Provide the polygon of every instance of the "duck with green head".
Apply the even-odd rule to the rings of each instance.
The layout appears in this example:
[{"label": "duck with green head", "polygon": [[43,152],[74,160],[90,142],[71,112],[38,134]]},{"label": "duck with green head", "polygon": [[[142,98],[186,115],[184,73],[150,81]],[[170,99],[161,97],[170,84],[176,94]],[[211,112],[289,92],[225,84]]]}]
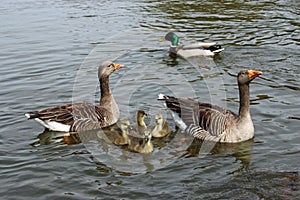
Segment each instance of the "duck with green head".
[{"label": "duck with green head", "polygon": [[160,40],[163,41],[170,41],[171,43],[170,47],[169,52],[171,56],[180,56],[184,58],[202,56],[213,56],[218,53],[222,52],[225,49],[220,46],[219,44],[218,46],[216,42],[208,43],[198,43],[187,45],[179,45],[179,37],[173,32],[169,32]]}]

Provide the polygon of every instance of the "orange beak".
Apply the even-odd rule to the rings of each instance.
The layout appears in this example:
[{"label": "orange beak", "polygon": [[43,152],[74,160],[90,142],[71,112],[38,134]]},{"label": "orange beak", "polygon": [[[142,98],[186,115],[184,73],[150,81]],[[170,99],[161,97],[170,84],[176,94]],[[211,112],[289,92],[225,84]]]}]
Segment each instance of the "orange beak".
[{"label": "orange beak", "polygon": [[125,66],[120,64],[114,63],[114,66],[115,70],[119,69],[124,67]]},{"label": "orange beak", "polygon": [[260,71],[252,70],[248,70],[249,76],[252,80],[253,79],[257,77],[263,73]]}]

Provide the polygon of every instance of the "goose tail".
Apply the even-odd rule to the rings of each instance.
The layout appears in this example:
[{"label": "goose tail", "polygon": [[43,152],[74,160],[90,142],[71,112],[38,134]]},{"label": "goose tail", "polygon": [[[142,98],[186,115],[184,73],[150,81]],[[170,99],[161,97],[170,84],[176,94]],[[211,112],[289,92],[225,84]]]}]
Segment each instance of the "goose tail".
[{"label": "goose tail", "polygon": [[209,47],[209,50],[214,53],[219,53],[223,51],[225,49],[220,46],[222,45],[213,45]]},{"label": "goose tail", "polygon": [[27,112],[29,113],[25,113],[25,117],[27,117],[27,119],[33,119],[41,117],[40,116],[38,112]]},{"label": "goose tail", "polygon": [[156,100],[166,100],[168,97],[165,95],[161,93],[158,95],[158,99]]}]

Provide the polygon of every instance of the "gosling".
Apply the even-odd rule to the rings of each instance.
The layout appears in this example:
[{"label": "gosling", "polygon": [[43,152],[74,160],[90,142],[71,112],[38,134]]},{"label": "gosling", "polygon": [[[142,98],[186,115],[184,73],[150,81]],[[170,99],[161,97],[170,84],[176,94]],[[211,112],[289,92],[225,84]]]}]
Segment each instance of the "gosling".
[{"label": "gosling", "polygon": [[162,114],[156,114],[155,116],[155,120],[156,124],[154,128],[152,129],[151,134],[154,138],[160,138],[165,136],[169,134],[171,131],[169,124],[163,117]]},{"label": "gosling", "polygon": [[137,123],[136,125],[131,127],[132,131],[136,134],[138,135],[136,136],[143,136],[144,133],[147,128],[147,126],[144,121],[144,120],[147,115],[143,110],[138,110],[136,113],[136,123]]},{"label": "gosling", "polygon": [[128,147],[129,150],[140,153],[145,154],[153,152],[154,148],[151,140],[152,136],[150,131],[149,130],[145,130],[144,135],[144,137],[140,137],[132,135],[128,135],[129,140]]},{"label": "gosling", "polygon": [[128,120],[122,120],[120,121],[119,121],[114,125],[110,128],[106,130],[107,129],[103,129],[103,131],[105,135],[111,143],[115,144],[116,145],[125,145],[129,143],[128,134],[128,129],[130,125],[130,121]]}]

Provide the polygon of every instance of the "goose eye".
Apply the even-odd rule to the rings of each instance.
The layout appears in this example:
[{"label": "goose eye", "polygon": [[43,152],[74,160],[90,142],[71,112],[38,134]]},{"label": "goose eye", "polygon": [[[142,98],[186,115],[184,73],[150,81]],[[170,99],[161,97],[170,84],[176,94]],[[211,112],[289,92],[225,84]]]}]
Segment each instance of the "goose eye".
[{"label": "goose eye", "polygon": [[106,67],[110,68],[115,67],[113,66],[115,65],[111,64]]}]

